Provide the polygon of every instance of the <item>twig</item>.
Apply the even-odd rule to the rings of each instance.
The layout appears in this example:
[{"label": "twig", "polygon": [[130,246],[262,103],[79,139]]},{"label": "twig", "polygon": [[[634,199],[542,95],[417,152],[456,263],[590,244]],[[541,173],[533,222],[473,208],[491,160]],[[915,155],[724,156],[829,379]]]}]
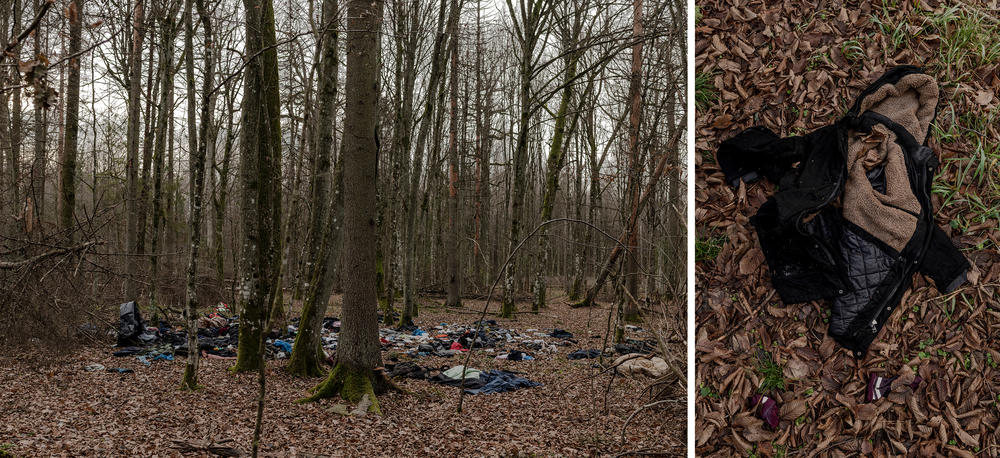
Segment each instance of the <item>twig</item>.
[{"label": "twig", "polygon": [[680,403],[686,402],[686,399],[666,399],[652,402],[644,405],[632,412],[626,420],[622,428],[621,435],[621,443],[624,444],[625,442],[625,435],[626,429],[629,424],[634,417],[639,413],[644,410],[661,404],[665,404],[669,402]]},{"label": "twig", "polygon": [[72,247],[68,247],[56,248],[31,258],[20,261],[0,261],[0,270],[12,270],[36,263],[42,260],[53,256],[80,251],[94,245],[98,245],[103,244],[103,242],[95,241],[91,241]]},{"label": "twig", "polygon": [[40,22],[54,3],[54,0],[47,0],[41,7],[32,22],[19,34],[17,38],[7,44],[2,54],[0,54],[0,63],[2,63],[9,53],[10,53],[39,26]]},{"label": "twig", "polygon": [[[664,152],[656,165],[655,170],[642,194],[632,209],[631,215],[625,228],[615,247],[610,254],[604,266],[601,270],[593,286],[588,291],[585,297],[579,304],[584,305],[592,304],[595,300],[597,295],[603,286],[615,263],[623,251],[622,246],[628,251],[625,243],[634,231],[639,219],[642,210],[667,167],[667,160],[670,155]],[[667,149],[672,149],[676,148],[680,139],[680,128],[671,140]],[[685,122],[682,118],[681,126]]]}]

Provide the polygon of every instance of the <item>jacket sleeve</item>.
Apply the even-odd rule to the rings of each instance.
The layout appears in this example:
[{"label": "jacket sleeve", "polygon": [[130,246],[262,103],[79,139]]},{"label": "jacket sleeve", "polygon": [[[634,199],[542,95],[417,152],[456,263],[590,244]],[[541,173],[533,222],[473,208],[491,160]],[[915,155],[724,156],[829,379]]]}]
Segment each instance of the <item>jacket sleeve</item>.
[{"label": "jacket sleeve", "polygon": [[938,290],[943,294],[950,293],[965,283],[970,265],[966,259],[954,245],[950,239],[940,228],[935,225],[932,230],[930,243],[921,263],[919,271],[928,276],[933,280]]},{"label": "jacket sleeve", "polygon": [[740,180],[750,183],[757,181],[762,175],[774,183],[804,157],[803,137],[793,137],[781,138],[766,127],[756,126],[745,130],[721,143],[716,158],[726,177],[726,182],[733,187],[738,187]]}]

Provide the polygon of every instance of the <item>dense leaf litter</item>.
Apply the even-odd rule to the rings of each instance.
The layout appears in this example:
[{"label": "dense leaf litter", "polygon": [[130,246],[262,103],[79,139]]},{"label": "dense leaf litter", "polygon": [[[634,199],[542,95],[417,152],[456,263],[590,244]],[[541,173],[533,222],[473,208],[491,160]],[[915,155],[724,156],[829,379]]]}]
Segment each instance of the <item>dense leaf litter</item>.
[{"label": "dense leaf litter", "polygon": [[[996,9],[976,1],[961,10],[933,1],[905,2],[887,9],[872,3],[780,2],[736,2],[726,0],[700,3],[696,45],[699,109],[696,136],[697,297],[696,302],[696,454],[704,456],[846,456],[863,455],[950,456],[997,455],[1000,451],[998,405],[1000,398],[1000,354],[995,337],[1000,334],[1000,268],[996,153],[984,152],[975,139],[1000,139],[996,122],[975,123],[995,118],[1000,102],[993,96],[1000,88],[996,60],[975,59],[974,42],[961,49],[953,33],[967,33],[970,27],[993,28],[986,45],[995,39],[996,21],[980,14]],[[827,335],[829,307],[819,302],[791,306],[782,304],[773,290],[758,242],[748,219],[773,191],[773,184],[761,183],[730,189],[713,158],[720,142],[753,125],[767,125],[783,136],[803,134],[841,117],[860,90],[893,65],[920,64],[941,83],[941,101],[929,144],[942,161],[932,189],[936,220],[972,264],[968,284],[943,296],[927,278],[917,274],[867,356],[858,362]],[[981,175],[974,174],[980,164],[990,164]]]},{"label": "dense leaf litter", "polygon": [[[515,320],[488,321],[476,338],[474,316],[465,311],[424,306],[415,322],[426,335],[413,330],[382,329],[385,368],[406,392],[385,394],[378,399],[385,415],[358,416],[338,414],[343,402],[338,398],[310,404],[295,404],[320,380],[294,378],[283,371],[285,361],[276,357],[283,350],[273,342],[289,339],[289,335],[272,336],[267,370],[269,383],[262,450],[269,455],[399,456],[429,453],[470,456],[508,456],[518,454],[565,455],[613,454],[632,449],[676,453],[684,451],[684,403],[668,403],[645,411],[628,424],[625,444],[620,441],[621,428],[632,411],[650,400],[643,392],[650,379],[645,375],[622,376],[593,365],[610,365],[618,353],[610,343],[600,359],[569,360],[566,355],[583,347],[603,348],[606,310],[581,311],[555,304],[538,315],[522,314]],[[134,356],[116,357],[117,348],[88,347],[63,356],[35,352],[0,359],[0,408],[5,414],[0,430],[0,442],[19,455],[56,454],[118,456],[178,454],[177,443],[188,444],[185,449],[198,450],[193,444],[221,443],[246,451],[251,438],[257,387],[255,374],[231,374],[227,370],[233,361],[204,359],[199,380],[204,388],[194,393],[178,391],[185,358],[145,365]],[[450,349],[452,343],[461,343],[463,338],[480,340],[468,366],[491,376],[478,390],[495,380],[510,381],[512,376],[528,380],[518,390],[466,397],[463,414],[455,414],[458,389],[427,380],[463,363],[466,352]],[[324,347],[335,352],[336,320],[330,318],[324,326]],[[649,330],[632,326],[625,335],[635,343],[651,344]],[[161,338],[139,350],[178,345],[165,342],[163,329],[157,328]],[[121,374],[85,368],[94,365],[133,371]],[[515,353],[535,359],[507,360],[496,357]],[[215,344],[220,335],[208,331],[202,342]],[[420,345],[430,345],[433,351],[420,351]],[[671,350],[683,352],[682,344]]]}]

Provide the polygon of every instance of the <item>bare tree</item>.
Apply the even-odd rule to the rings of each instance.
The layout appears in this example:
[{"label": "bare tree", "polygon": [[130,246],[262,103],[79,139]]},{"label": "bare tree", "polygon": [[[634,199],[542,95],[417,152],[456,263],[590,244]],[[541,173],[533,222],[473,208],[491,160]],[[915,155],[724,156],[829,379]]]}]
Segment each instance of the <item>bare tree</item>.
[{"label": "bare tree", "polygon": [[293,374],[303,376],[322,376],[321,364],[324,358],[320,339],[323,320],[330,296],[332,279],[332,264],[337,262],[332,244],[334,239],[330,193],[332,155],[334,143],[333,132],[334,107],[337,95],[338,58],[337,54],[338,36],[337,26],[338,0],[324,0],[322,6],[319,71],[318,78],[319,87],[313,144],[315,163],[310,185],[313,211],[311,217],[308,240],[310,246],[316,247],[309,262],[308,285],[298,333],[296,337],[291,357],[286,370]]},{"label": "bare tree", "polygon": [[[433,94],[437,94],[443,70],[443,52],[447,37],[444,33],[446,0],[442,0],[437,19],[436,36],[433,46],[431,65],[426,100],[420,119],[421,124],[416,141],[410,177],[409,188],[405,210],[406,216],[403,272],[404,278],[404,308],[399,323],[404,326],[411,325],[416,309],[416,298],[414,281],[416,256],[417,206],[425,147],[431,126],[434,121],[435,105]],[[417,14],[417,2],[415,2],[413,14]]]},{"label": "bare tree", "polygon": [[[132,15],[132,37],[129,55],[129,63],[127,83],[128,93],[128,121],[126,146],[127,150],[126,167],[127,178],[126,201],[127,224],[126,239],[126,246],[130,253],[135,253],[138,243],[138,228],[140,216],[138,194],[139,166],[138,162],[139,148],[139,133],[141,98],[141,74],[143,41],[145,35],[144,0],[136,0]],[[138,295],[138,283],[134,277],[138,270],[138,256],[129,256],[127,260],[126,297],[133,298]]]},{"label": "bare tree", "polygon": [[281,161],[280,108],[277,59],[273,4],[271,0],[244,0],[246,21],[244,78],[240,165],[243,234],[240,297],[241,307],[237,361],[232,370],[238,372],[256,370],[263,367],[263,340],[270,306],[273,302],[280,263]]},{"label": "bare tree", "polygon": [[317,387],[314,395],[306,400],[315,400],[336,395],[355,403],[366,396],[372,402],[370,411],[381,412],[376,396],[391,388],[392,384],[382,372],[375,372],[382,362],[378,337],[378,323],[376,310],[377,294],[375,287],[375,239],[371,235],[374,228],[376,168],[378,151],[376,135],[379,35],[383,5],[381,0],[350,0],[347,6],[347,70],[345,86],[346,98],[344,127],[346,132],[343,145],[344,167],[344,268],[352,274],[345,277],[342,326],[337,353],[337,363],[326,380]]},{"label": "bare tree", "polygon": [[459,219],[459,170],[458,147],[458,81],[460,76],[459,61],[458,37],[460,9],[458,0],[451,0],[451,4],[448,23],[449,34],[451,38],[449,43],[451,63],[449,111],[450,116],[448,154],[449,159],[448,204],[448,226],[447,271],[447,295],[446,306],[455,307],[461,306],[460,293],[460,234],[462,225]]},{"label": "bare tree", "polygon": [[[76,198],[76,180],[79,122],[80,88],[80,60],[82,25],[85,6],[83,0],[73,0],[67,8],[66,13],[70,21],[69,68],[66,96],[65,130],[63,154],[61,168],[61,187],[60,228],[68,231],[73,223]],[[67,236],[72,237],[71,231]]]},{"label": "bare tree", "polygon": [[[642,116],[641,81],[642,77],[642,61],[643,41],[639,39],[643,35],[642,8],[642,0],[633,0],[633,34],[634,42],[632,46],[631,71],[629,86],[629,130],[628,173],[626,195],[630,207],[636,212],[640,195],[640,184],[643,167],[639,150],[639,139]],[[625,285],[632,300],[625,300],[624,313],[624,321],[635,322],[640,321],[638,305],[634,299],[638,297],[638,277],[639,225],[632,223],[627,229],[626,239],[631,255],[625,258]],[[632,219],[638,219],[637,213]]]},{"label": "bare tree", "polygon": [[[203,79],[200,120],[198,126],[198,142],[192,161],[190,176],[191,183],[191,227],[190,250],[187,272],[186,306],[185,310],[188,320],[188,342],[189,354],[182,381],[182,388],[193,390],[197,388],[198,361],[197,320],[196,312],[198,304],[196,290],[196,280],[199,251],[201,246],[206,160],[206,154],[210,140],[209,129],[212,124],[212,114],[214,109],[212,89],[214,84],[214,64],[213,60],[214,48],[212,22],[204,0],[195,0],[202,27],[202,33],[204,37],[204,57],[205,71]],[[187,0],[185,17],[186,41],[191,40],[193,33],[193,21],[191,9],[191,0]]]},{"label": "bare tree", "polygon": [[159,275],[159,251],[162,247],[160,242],[164,216],[163,207],[163,178],[167,138],[167,129],[173,114],[170,95],[174,84],[174,42],[177,31],[176,19],[181,5],[181,1],[173,0],[159,12],[160,30],[160,48],[158,68],[159,73],[160,91],[158,111],[156,122],[153,158],[153,198],[150,267],[150,283],[149,300],[150,306],[155,306],[157,302]]},{"label": "bare tree", "polygon": [[[560,174],[565,163],[567,145],[575,129],[580,112],[576,110],[570,115],[570,107],[574,97],[574,81],[577,76],[579,62],[584,52],[578,47],[586,18],[588,2],[584,1],[567,4],[569,20],[558,26],[566,56],[563,72],[563,88],[555,118],[553,133],[547,158],[543,200],[541,210],[542,221],[551,219],[554,211],[556,195],[558,191]],[[545,278],[551,254],[546,228],[542,227],[539,233],[536,271],[535,271],[533,311],[537,311],[546,305],[547,288]]]},{"label": "bare tree", "polygon": [[[518,46],[518,74],[519,80],[518,103],[519,107],[517,133],[511,170],[514,176],[510,200],[510,228],[508,242],[511,252],[520,241],[526,183],[525,171],[527,167],[529,132],[533,116],[537,110],[538,98],[532,85],[539,61],[538,53],[544,48],[555,6],[557,2],[549,0],[527,0],[520,2],[516,8],[511,0],[506,0],[507,9],[513,23],[515,40]],[[515,281],[517,277],[516,262],[505,271],[500,317],[512,317],[515,311]]]}]

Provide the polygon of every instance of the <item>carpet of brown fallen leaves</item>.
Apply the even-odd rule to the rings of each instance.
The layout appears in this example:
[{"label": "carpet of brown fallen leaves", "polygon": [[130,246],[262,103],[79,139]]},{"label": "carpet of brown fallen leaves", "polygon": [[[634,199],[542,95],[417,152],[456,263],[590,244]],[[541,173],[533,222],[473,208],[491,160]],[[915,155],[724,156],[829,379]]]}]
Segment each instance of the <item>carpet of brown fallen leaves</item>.
[{"label": "carpet of brown fallen leaves", "polygon": [[[1000,301],[999,217],[1000,162],[997,114],[1000,101],[997,56],[981,56],[978,51],[997,46],[997,2],[967,2],[954,9],[933,1],[898,2],[760,1],[718,0],[700,2],[696,37],[696,64],[702,83],[696,134],[696,223],[700,257],[697,263],[696,334],[696,454],[716,456],[866,455],[949,456],[1000,456],[997,431],[1000,388]],[[734,190],[725,185],[713,156],[719,143],[743,129],[763,124],[783,136],[805,133],[836,120],[868,83],[895,64],[919,64],[940,81],[942,92],[938,118],[930,143],[943,161],[934,185],[937,220],[974,265],[967,285],[944,297],[920,274],[863,361],[856,361],[826,335],[826,303],[783,305],[771,288],[766,265],[748,219],[774,188],[762,182]],[[781,424],[776,430],[765,429],[746,402],[761,387],[763,350],[781,367],[785,388],[769,390],[780,404]],[[875,403],[864,404],[865,383],[870,373],[911,376],[914,369],[925,380],[913,393],[907,387]],[[986,34],[962,44],[968,27]]]},{"label": "carpet of brown fallen leaves", "polygon": [[[576,309],[556,303],[538,315],[523,312],[513,320],[498,320],[501,326],[522,331],[529,328],[563,328],[573,333],[580,346],[560,346],[557,353],[540,353],[535,361],[495,361],[490,353],[475,353],[469,366],[485,370],[494,368],[518,371],[545,386],[499,394],[466,396],[463,414],[456,414],[457,389],[406,378],[397,383],[407,392],[379,396],[384,416],[345,417],[329,410],[339,399],[304,405],[294,403],[321,379],[296,379],[282,371],[287,360],[269,361],[262,453],[267,456],[419,456],[609,455],[638,450],[673,455],[685,454],[686,407],[682,388],[671,394],[678,400],[645,410],[629,423],[622,443],[621,430],[631,412],[650,400],[643,392],[650,380],[615,378],[608,391],[610,376],[590,367],[596,360],[569,361],[565,355],[578,348],[601,348],[608,309]],[[233,439],[231,445],[249,453],[258,388],[256,374],[231,375],[226,369],[232,361],[204,360],[199,380],[205,389],[194,393],[178,391],[184,360],[159,361],[147,368],[133,358],[113,358],[110,348],[89,347],[64,356],[32,354],[0,358],[0,450],[19,456],[57,455],[124,456],[181,456],[172,446],[172,440],[199,441]],[[441,323],[473,323],[481,302],[467,301],[463,310],[424,306],[415,322],[423,328]],[[92,363],[135,369],[135,374],[120,375],[104,372],[84,372],[84,367]],[[434,368],[462,364],[459,358],[417,358],[416,363]],[[685,344],[679,341],[671,351],[683,356]]]}]

